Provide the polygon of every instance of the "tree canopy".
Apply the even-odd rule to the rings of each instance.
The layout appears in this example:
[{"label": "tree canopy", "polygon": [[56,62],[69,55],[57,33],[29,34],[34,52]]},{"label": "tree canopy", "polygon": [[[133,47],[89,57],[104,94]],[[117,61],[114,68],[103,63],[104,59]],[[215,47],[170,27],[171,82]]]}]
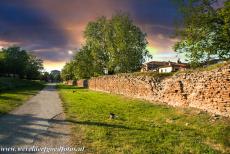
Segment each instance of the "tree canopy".
[{"label": "tree canopy", "polygon": [[216,0],[190,0],[186,1],[180,0],[175,0],[179,6],[180,10],[182,13],[182,23],[177,30],[177,35],[181,40],[174,45],[174,50],[179,53],[184,53],[187,59],[191,64],[191,65],[195,67],[199,65],[204,62],[208,62],[214,59],[226,59],[230,58],[230,31],[229,27],[230,22],[229,18],[230,14],[230,0],[226,1],[223,7],[219,8],[214,8]]},{"label": "tree canopy", "polygon": [[2,51],[0,51],[0,74],[3,75],[9,75],[18,76],[21,78],[34,79],[38,79],[40,76],[41,71],[43,68],[43,61],[35,56],[29,53],[25,50],[21,49],[21,48],[16,46],[12,46],[12,47],[2,49]]},{"label": "tree canopy", "polygon": [[62,80],[66,81],[69,80],[73,79],[74,77],[74,68],[73,70],[74,66],[73,61],[69,62],[71,63],[66,63],[64,67],[61,72],[61,76]]},{"label": "tree canopy", "polygon": [[128,15],[121,13],[114,15],[110,20],[105,17],[101,17],[94,21],[88,23],[84,32],[85,44],[79,49],[71,62],[66,64],[62,71],[62,78],[64,79],[77,78],[75,79],[85,78],[89,78],[93,76],[103,75],[105,70],[108,70],[109,74],[137,71],[140,67],[147,57],[151,57],[149,53],[146,49],[147,42],[146,38],[146,34],[142,32],[140,28],[135,25]]}]

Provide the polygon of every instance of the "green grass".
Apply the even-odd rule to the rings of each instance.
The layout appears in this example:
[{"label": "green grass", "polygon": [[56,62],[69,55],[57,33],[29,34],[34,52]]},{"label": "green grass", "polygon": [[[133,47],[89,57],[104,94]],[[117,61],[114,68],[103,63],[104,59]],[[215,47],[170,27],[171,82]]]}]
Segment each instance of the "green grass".
[{"label": "green grass", "polygon": [[200,67],[192,69],[187,69],[189,70],[175,72],[175,74],[186,73],[203,72],[201,71],[211,71],[225,66],[230,64],[230,60],[226,60],[228,61],[220,63],[210,65],[205,67]]},{"label": "green grass", "polygon": [[[192,109],[186,109],[174,108],[164,105],[157,105],[141,100],[131,99],[121,96],[91,91],[86,89],[82,89],[70,86],[59,85],[60,94],[64,104],[67,119],[72,122],[74,126],[73,131],[75,144],[79,146],[82,145],[88,149],[88,152],[97,153],[181,153],[228,153],[230,146],[230,120],[222,117],[214,122],[207,113]],[[110,112],[115,113],[118,117],[112,120],[108,118]],[[75,94],[72,92],[76,90]]]},{"label": "green grass", "polygon": [[44,85],[42,82],[38,81],[32,81],[24,80],[9,78],[0,78],[0,115],[5,114],[11,111],[17,107],[21,105],[32,96],[34,95],[45,86]]}]

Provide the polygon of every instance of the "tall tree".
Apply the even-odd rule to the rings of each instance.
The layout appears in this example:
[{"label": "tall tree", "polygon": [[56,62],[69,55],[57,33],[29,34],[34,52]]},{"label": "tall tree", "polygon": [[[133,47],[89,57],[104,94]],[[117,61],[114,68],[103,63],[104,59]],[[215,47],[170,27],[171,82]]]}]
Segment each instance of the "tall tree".
[{"label": "tall tree", "polygon": [[100,64],[100,60],[99,62],[92,61],[96,58],[94,57],[93,57],[92,53],[89,47],[87,46],[83,46],[76,54],[74,58],[73,64],[74,66],[74,75],[76,79],[80,79],[84,78],[86,79],[91,77],[92,76],[96,76],[102,73],[99,67],[97,66]]},{"label": "tall tree", "polygon": [[223,35],[223,28],[226,23],[224,19],[229,13],[229,10],[221,16],[220,13],[227,8],[227,2],[224,7],[216,10],[213,6],[216,1],[214,0],[190,0],[186,1],[180,0],[175,0],[178,2],[181,13],[182,11],[183,18],[181,28],[177,29],[177,33],[181,40],[175,44],[174,48],[175,52],[184,53],[186,57],[194,67],[199,66],[200,63],[207,62],[213,59],[224,59],[229,58],[229,39]]},{"label": "tall tree", "polygon": [[53,83],[54,82],[60,82],[61,81],[61,77],[60,73],[62,73],[58,70],[52,70],[50,73],[50,77]]},{"label": "tall tree", "polygon": [[[140,28],[135,25],[128,15],[122,13],[118,13],[110,19],[103,17],[98,18],[96,21],[89,22],[84,32],[84,36],[86,40],[86,42],[80,50],[76,54],[73,60],[71,65],[74,70],[74,76],[76,79],[83,78],[89,78],[93,76],[103,75],[105,70],[108,70],[109,74],[124,72],[130,72],[137,71],[146,58],[151,56],[146,49],[147,43],[146,34],[142,32]],[[67,63],[62,72],[62,77],[67,80],[67,76],[72,78],[73,76],[67,75],[72,73],[69,72],[70,68],[70,63]]]},{"label": "tall tree", "polygon": [[18,75],[22,78],[25,77],[26,73],[26,69],[28,62],[29,57],[26,51],[21,49],[20,47],[15,46],[4,49],[3,50],[4,55],[5,53],[5,57],[4,62],[5,60],[6,73],[11,74]]},{"label": "tall tree", "polygon": [[108,20],[104,17],[99,18],[95,21],[89,23],[85,31],[85,35],[86,41],[87,46],[90,47],[92,57],[93,55],[95,69],[99,74],[103,74],[103,69],[107,68],[111,73],[116,72],[130,72],[138,70],[145,59],[149,55],[146,49],[147,42],[146,38],[146,34],[141,31],[139,27],[136,26],[127,14],[122,13],[118,13],[111,18],[113,19]]},{"label": "tall tree", "polygon": [[20,77],[20,78],[35,79],[39,79],[40,77],[41,72],[43,68],[43,61],[35,56],[31,54],[28,54],[26,50],[20,49],[22,48],[15,46],[13,46],[2,50],[0,53],[0,72],[2,75],[9,74],[16,76],[16,75]]},{"label": "tall tree", "polygon": [[0,51],[0,75],[4,74],[6,72],[5,65],[5,55],[3,51]]},{"label": "tall tree", "polygon": [[[94,62],[93,64],[93,68],[95,73],[93,74],[103,74],[103,70],[106,66],[107,67],[109,59],[109,52],[107,46],[107,45],[110,40],[108,40],[107,34],[110,30],[108,26],[109,22],[105,17],[100,17],[95,21],[89,22],[87,26],[85,32],[84,30],[84,34],[86,41],[86,45],[84,46],[83,47],[79,54],[76,54],[79,56],[84,56],[82,57],[89,56],[88,58],[92,58],[90,59]],[[84,55],[83,54],[83,52],[87,52]]]},{"label": "tall tree", "polygon": [[150,57],[149,53],[146,49],[147,44],[146,35],[146,34],[142,32],[140,28],[135,25],[128,15],[121,13],[119,13],[112,17],[112,18],[110,22],[111,31],[109,37],[110,35],[108,50],[110,52],[110,56],[109,67],[112,71],[119,72],[131,72],[136,71],[139,69],[141,65],[144,61],[146,57]]},{"label": "tall tree", "polygon": [[61,72],[61,76],[62,80],[67,81],[67,80],[71,80],[75,79],[74,76],[74,70],[75,72],[74,67],[74,61],[72,61],[70,62],[65,64],[65,65]]}]

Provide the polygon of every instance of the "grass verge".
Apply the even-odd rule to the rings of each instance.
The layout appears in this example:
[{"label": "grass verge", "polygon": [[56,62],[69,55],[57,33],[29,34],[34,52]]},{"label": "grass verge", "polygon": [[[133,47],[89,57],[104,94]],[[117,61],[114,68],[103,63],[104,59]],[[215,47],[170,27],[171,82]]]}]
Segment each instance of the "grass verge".
[{"label": "grass verge", "polygon": [[[174,153],[229,153],[230,141],[230,120],[222,117],[214,121],[209,114],[193,109],[185,109],[173,108],[168,106],[152,104],[148,102],[139,100],[126,98],[121,96],[92,91],[71,86],[59,85],[60,95],[63,101],[68,121],[72,122],[74,126],[73,130],[74,142],[79,146],[85,146],[89,153]],[[118,117],[114,119],[110,119],[109,116],[110,112],[115,113]]]},{"label": "grass verge", "polygon": [[43,83],[39,81],[32,81],[24,80],[9,78],[0,78],[0,115],[5,114],[11,111],[22,104],[24,102],[34,95],[44,87],[44,83]]}]

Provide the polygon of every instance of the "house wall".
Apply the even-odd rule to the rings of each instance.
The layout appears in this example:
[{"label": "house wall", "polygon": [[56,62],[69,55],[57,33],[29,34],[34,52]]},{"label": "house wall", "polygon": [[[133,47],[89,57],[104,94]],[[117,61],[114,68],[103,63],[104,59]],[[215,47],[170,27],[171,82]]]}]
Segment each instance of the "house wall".
[{"label": "house wall", "polygon": [[88,81],[88,85],[89,89],[93,90],[100,91],[117,94],[121,94],[129,97],[145,99],[150,101],[164,103],[172,106],[189,107],[194,107],[202,110],[221,115],[225,116],[230,117],[230,64],[225,66],[211,71],[201,71],[190,73],[182,73],[169,77],[159,77],[139,76],[132,74],[124,74],[108,76],[104,76],[93,78]]},{"label": "house wall", "polygon": [[164,68],[159,68],[159,73],[169,73],[173,71],[173,67],[162,67]]}]

